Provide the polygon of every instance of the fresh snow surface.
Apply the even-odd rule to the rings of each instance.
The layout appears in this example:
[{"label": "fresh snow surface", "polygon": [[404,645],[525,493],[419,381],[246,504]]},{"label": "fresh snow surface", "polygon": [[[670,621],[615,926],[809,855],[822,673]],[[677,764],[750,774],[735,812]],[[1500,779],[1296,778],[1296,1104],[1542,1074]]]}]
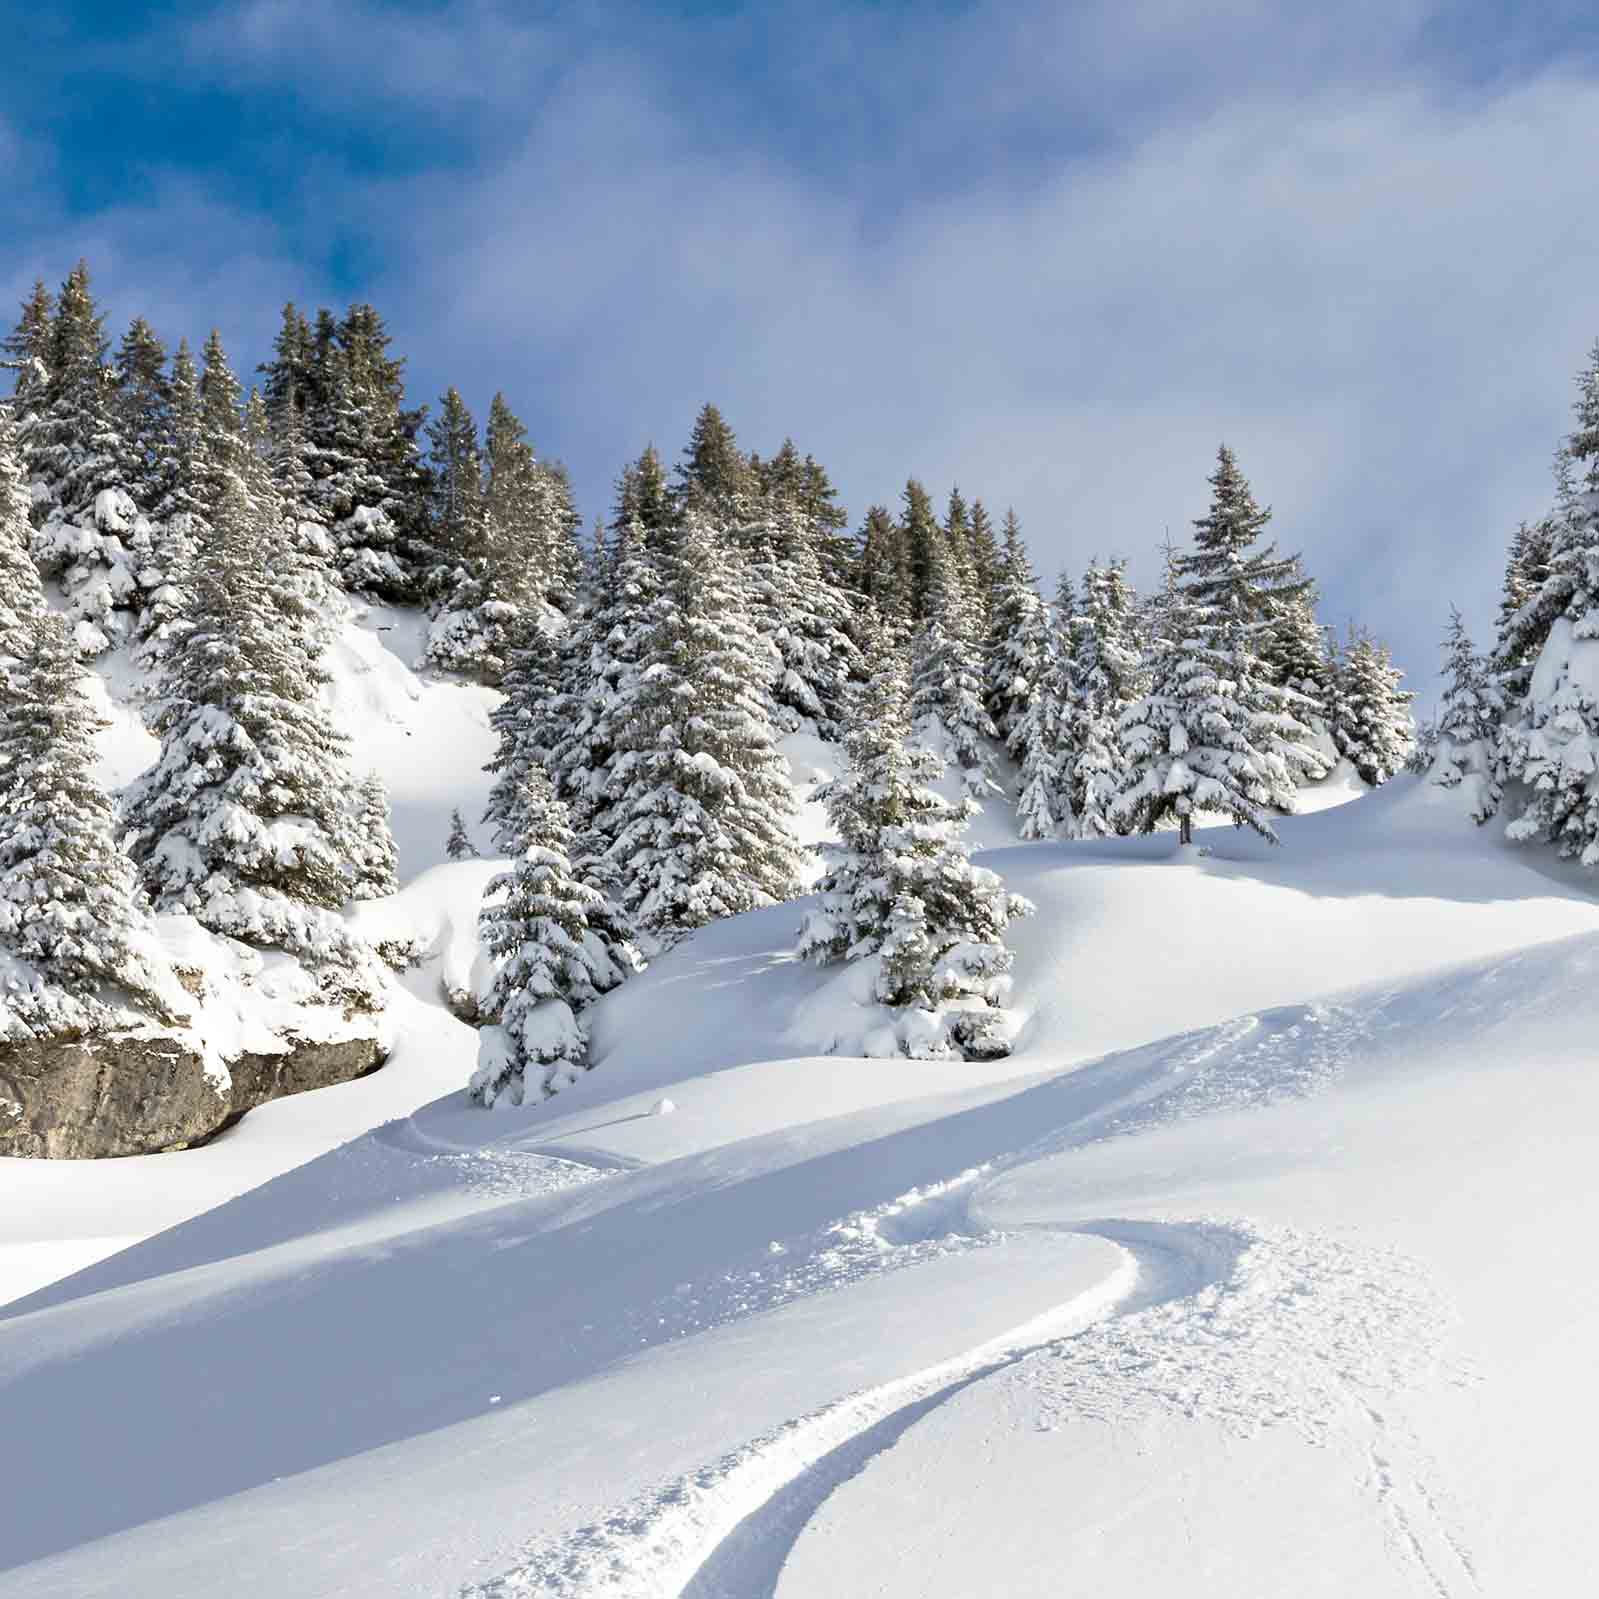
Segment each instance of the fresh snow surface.
[{"label": "fresh snow surface", "polygon": [[484,1113],[463,1099],[475,1038],[439,1001],[475,960],[466,911],[491,863],[426,870],[399,896],[361,912],[419,952],[395,996],[396,1060],[369,1080],[264,1107],[207,1150],[137,1161],[11,1164],[0,1222],[23,1255],[55,1238],[61,1252],[192,1217],[0,1311],[0,1415],[25,1456],[0,1499],[0,1596],[767,1596],[859,1595],[1506,1596],[1587,1592],[1596,1560],[1588,1502],[1599,1284],[1587,1266],[1599,1139],[1599,910],[1588,878],[1468,825],[1455,797],[1404,778],[1368,798],[1286,823],[1280,850],[1239,833],[1010,848],[984,857],[1040,909],[1013,929],[1018,1053],[995,1068],[845,1054],[872,1026],[850,977],[793,961],[794,905],[706,928],[597,1008],[594,1072],[541,1107]]}]

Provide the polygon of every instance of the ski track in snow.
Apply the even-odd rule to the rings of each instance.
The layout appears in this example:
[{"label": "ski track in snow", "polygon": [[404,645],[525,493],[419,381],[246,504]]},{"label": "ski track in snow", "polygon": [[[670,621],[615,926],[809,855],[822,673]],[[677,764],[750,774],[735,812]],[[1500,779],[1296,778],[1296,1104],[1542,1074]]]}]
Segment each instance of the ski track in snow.
[{"label": "ski track in snow", "polygon": [[[1094,1289],[963,1355],[840,1400],[781,1426],[706,1467],[650,1491],[592,1524],[529,1544],[521,1563],[498,1578],[462,1589],[462,1599],[719,1599],[773,1594],[787,1553],[824,1500],[941,1403],[984,1378],[1025,1386],[1041,1431],[1090,1422],[1119,1425],[1156,1414],[1215,1421],[1238,1436],[1288,1425],[1314,1447],[1346,1446],[1355,1451],[1396,1559],[1440,1599],[1481,1591],[1471,1556],[1423,1449],[1372,1400],[1431,1379],[1472,1380],[1440,1353],[1454,1317],[1416,1261],[1328,1236],[1236,1218],[1032,1223],[1025,1232],[1097,1235],[1121,1249],[1124,1262]],[[1085,1144],[1189,1117],[1261,1107],[1323,1091],[1334,1082],[1368,1025],[1357,1013],[1331,1004],[1269,1009],[1175,1041],[1156,1086],[1046,1136],[1030,1147],[841,1220],[808,1240],[772,1244],[772,1263],[698,1287],[681,1285],[675,1314],[651,1313],[679,1334],[741,1318],[807,1295],[953,1251],[1001,1246],[1012,1233],[986,1230],[971,1218],[972,1203],[993,1176]]]}]

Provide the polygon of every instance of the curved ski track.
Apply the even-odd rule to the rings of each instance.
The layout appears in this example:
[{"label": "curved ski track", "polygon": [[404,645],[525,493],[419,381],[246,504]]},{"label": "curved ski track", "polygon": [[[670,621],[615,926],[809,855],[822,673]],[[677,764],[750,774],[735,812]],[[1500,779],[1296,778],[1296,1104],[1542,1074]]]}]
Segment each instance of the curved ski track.
[{"label": "curved ski track", "polygon": [[[1318,1006],[1284,1008],[1186,1037],[1165,1058],[1172,1087],[1088,1116],[1024,1149],[835,1224],[819,1260],[845,1252],[873,1270],[893,1270],[954,1248],[994,1247],[1027,1234],[1098,1236],[1119,1250],[1119,1262],[1091,1289],[956,1357],[841,1399],[772,1430],[717,1461],[621,1505],[603,1520],[527,1545],[522,1562],[495,1579],[462,1589],[460,1599],[765,1599],[775,1593],[785,1560],[820,1505],[938,1407],[985,1378],[1028,1384],[1045,1429],[1087,1419],[1117,1421],[1153,1412],[1210,1419],[1243,1436],[1267,1426],[1291,1426],[1315,1446],[1338,1442],[1355,1450],[1398,1566],[1435,1599],[1458,1599],[1482,1591],[1472,1558],[1421,1446],[1372,1399],[1440,1373],[1440,1346],[1452,1317],[1417,1264],[1393,1252],[1361,1248],[1329,1236],[1231,1218],[1045,1220],[995,1233],[973,1216],[975,1201],[998,1177],[1093,1139],[1122,1136],[1177,1117],[1312,1094],[1330,1084],[1364,1024],[1353,1014]],[[817,1291],[859,1273],[789,1264],[798,1292]],[[1211,1088],[1204,1078],[1230,1053],[1245,1067]],[[1292,1071],[1258,1071],[1263,1059]]]}]

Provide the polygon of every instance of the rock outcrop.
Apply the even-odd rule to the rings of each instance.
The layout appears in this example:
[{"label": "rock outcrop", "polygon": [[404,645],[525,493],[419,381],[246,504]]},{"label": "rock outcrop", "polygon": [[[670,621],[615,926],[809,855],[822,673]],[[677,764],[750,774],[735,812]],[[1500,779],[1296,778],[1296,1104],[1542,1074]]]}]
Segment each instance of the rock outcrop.
[{"label": "rock outcrop", "polygon": [[213,1074],[203,1056],[180,1036],[150,1030],[77,1039],[27,1040],[0,1044],[0,1155],[64,1158],[100,1158],[183,1149],[205,1141],[256,1106],[278,1098],[362,1077],[382,1065],[386,1052],[374,1031],[324,1041],[284,1037],[281,1050],[244,1054],[227,1063],[228,1080]]}]

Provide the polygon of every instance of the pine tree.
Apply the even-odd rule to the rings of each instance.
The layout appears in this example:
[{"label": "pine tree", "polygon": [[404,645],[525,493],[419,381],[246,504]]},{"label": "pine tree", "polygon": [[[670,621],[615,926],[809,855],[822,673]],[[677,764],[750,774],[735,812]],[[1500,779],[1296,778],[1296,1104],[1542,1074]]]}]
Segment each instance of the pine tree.
[{"label": "pine tree", "polygon": [[1067,573],[1061,572],[1054,606],[1041,607],[1042,640],[1035,683],[1025,708],[1013,729],[1020,767],[1017,811],[1018,829],[1024,840],[1052,839],[1070,819],[1069,779],[1063,772],[1063,738],[1070,721],[1069,678],[1072,618],[1076,599]]},{"label": "pine tree", "polygon": [[524,791],[516,805],[527,832],[513,870],[491,880],[479,918],[483,947],[499,962],[486,1009],[496,1020],[471,1083],[472,1096],[484,1104],[535,1102],[571,1083],[587,1066],[588,1032],[582,1013],[601,994],[616,986],[628,974],[629,962],[610,947],[602,931],[612,913],[601,894],[578,878],[571,862],[573,835],[567,815],[542,769],[534,765],[524,775]]},{"label": "pine tree", "polygon": [[35,408],[33,403],[42,397],[41,373],[47,378],[51,336],[56,304],[44,280],[35,280],[30,296],[21,303],[18,324],[0,343],[5,356],[5,365],[16,371],[16,398],[13,409],[18,431],[17,447],[20,455],[26,456],[24,441]]},{"label": "pine tree", "polygon": [[108,363],[104,319],[92,295],[86,263],[78,262],[57,297],[45,358],[46,377],[25,430],[25,448],[34,479],[34,556],[47,575],[59,575],[79,650],[87,654],[103,653],[122,637],[126,623],[122,613],[138,603],[139,585],[135,546],[149,537],[126,481],[131,451],[121,427],[115,371]]},{"label": "pine tree", "polygon": [[[991,608],[998,590],[1004,581],[1007,557],[999,538],[1008,538],[1008,529],[1002,529],[1001,537],[996,537],[991,518],[981,499],[974,499],[970,508],[969,551],[968,568],[972,575],[975,602],[985,628],[989,625]],[[1014,519],[1014,510],[1007,510],[1006,524]]]},{"label": "pine tree", "polygon": [[914,599],[911,571],[903,531],[885,506],[872,506],[868,511],[858,539],[859,551],[856,568],[856,587],[872,605],[883,624],[896,639],[908,636],[913,615]]},{"label": "pine tree", "polygon": [[1013,760],[1023,759],[1022,724],[1037,688],[1047,654],[1049,622],[1014,511],[1008,511],[1004,526],[1004,550],[1000,575],[992,589],[984,669],[984,700],[989,715]]},{"label": "pine tree", "polygon": [[1445,642],[1444,691],[1439,715],[1426,740],[1431,746],[1428,780],[1449,789],[1468,784],[1471,792],[1471,815],[1476,822],[1484,822],[1497,811],[1501,795],[1493,773],[1495,743],[1504,700],[1489,679],[1487,663],[1473,646],[1459,610],[1453,607]]},{"label": "pine tree", "polygon": [[714,525],[722,528],[745,517],[759,487],[748,460],[739,449],[733,431],[714,404],[706,403],[699,413],[676,474],[675,494],[680,508],[696,513]]},{"label": "pine tree", "polygon": [[[458,390],[451,386],[442,397],[438,419],[428,425],[431,477],[430,516],[431,539],[448,567],[463,567],[483,554],[483,478],[477,426]],[[438,579],[439,592],[452,585],[447,575]]]},{"label": "pine tree", "polygon": [[1547,576],[1535,601],[1522,609],[1540,620],[1521,629],[1523,648],[1529,652],[1538,632],[1544,635],[1524,679],[1526,697],[1508,707],[1501,732],[1497,773],[1502,774],[1511,815],[1505,835],[1514,842],[1547,841],[1565,858],[1577,858],[1586,866],[1599,866],[1599,796],[1592,778],[1599,765],[1599,697],[1591,685],[1598,683],[1599,631],[1599,350],[1599,345],[1578,380],[1577,425],[1563,447],[1557,513]]},{"label": "pine tree", "polygon": [[[1520,523],[1507,555],[1495,646],[1489,667],[1499,683],[1507,714],[1515,714],[1527,694],[1533,667],[1555,616],[1569,599],[1569,593],[1559,600],[1552,594],[1546,603],[1543,592],[1550,575],[1550,564],[1560,523],[1560,513],[1553,513],[1531,525]],[[1571,472],[1569,462],[1563,455],[1557,458],[1557,480]]]},{"label": "pine tree", "polygon": [[98,1028],[112,1019],[118,995],[161,1018],[169,1015],[145,940],[149,932],[146,909],[131,864],[117,847],[115,808],[96,778],[95,732],[101,727],[84,694],[81,670],[65,626],[46,606],[40,580],[28,550],[28,504],[12,418],[0,407],[0,951],[32,972],[31,981],[13,977],[0,992],[0,1036],[9,1024],[34,1035]]},{"label": "pine tree", "polygon": [[548,757],[551,730],[548,721],[552,701],[561,692],[562,664],[558,642],[537,620],[524,619],[509,656],[502,682],[503,699],[489,715],[498,740],[495,754],[486,769],[496,775],[483,820],[490,828],[495,850],[507,855],[520,854],[520,841],[527,836],[527,821],[522,809],[530,773]]},{"label": "pine tree", "polygon": [[1072,833],[1081,838],[1101,837],[1120,831],[1116,817],[1117,798],[1129,781],[1129,763],[1120,732],[1122,719],[1138,696],[1140,653],[1134,633],[1136,602],[1121,560],[1102,565],[1091,563],[1085,575],[1081,603],[1070,629],[1070,653],[1066,666],[1068,685],[1062,743],[1073,754],[1067,778]]},{"label": "pine tree", "polygon": [[373,955],[336,914],[349,896],[359,851],[352,830],[355,797],[346,764],[345,741],[333,728],[319,696],[325,675],[298,614],[295,557],[278,507],[263,476],[251,483],[249,458],[239,450],[214,513],[204,557],[194,572],[191,624],[168,656],[151,720],[162,739],[160,758],[133,786],[127,803],[133,853],[157,910],[188,912],[213,932],[294,954],[319,973],[325,992],[347,1003],[374,1004],[381,982]]},{"label": "pine tree", "polygon": [[803,920],[798,953],[820,965],[876,957],[875,995],[884,1004],[933,1010],[966,996],[996,1002],[1004,995],[1011,958],[1003,939],[1010,918],[1029,912],[1028,902],[1006,892],[997,874],[972,865],[960,836],[975,804],[948,802],[931,786],[942,773],[935,753],[908,744],[911,722],[906,674],[899,657],[884,650],[871,663],[871,676],[855,698],[846,744],[849,767],[822,792],[843,847],[819,886],[819,904]]},{"label": "pine tree", "polygon": [[501,394],[494,395],[486,438],[485,472],[476,524],[475,551],[464,558],[454,576],[452,590],[429,629],[428,658],[442,669],[465,673],[497,687],[506,668],[507,656],[524,622],[549,612],[549,596],[562,583],[569,502],[563,480],[536,460],[523,427]]},{"label": "pine tree", "polygon": [[354,863],[355,873],[350,897],[358,901],[387,897],[399,891],[397,852],[392,830],[389,794],[380,773],[372,769],[360,786],[360,807],[356,830],[358,850]]},{"label": "pine tree", "polygon": [[613,798],[599,826],[613,840],[608,853],[622,884],[622,905],[643,931],[665,941],[715,919],[784,900],[793,893],[799,856],[790,825],[793,803],[786,765],[776,748],[765,697],[769,657],[743,607],[743,589],[734,552],[721,550],[708,523],[693,511],[685,514],[667,584],[655,602],[636,694],[617,736],[619,753],[611,780]]},{"label": "pine tree", "polygon": [[911,616],[914,621],[926,620],[930,614],[931,592],[934,572],[944,547],[944,534],[933,512],[931,500],[925,487],[915,478],[908,480],[902,495],[902,510],[898,524],[900,545],[909,579]]},{"label": "pine tree", "polygon": [[1416,695],[1399,687],[1403,674],[1393,665],[1387,648],[1351,624],[1348,640],[1335,659],[1328,707],[1329,731],[1340,756],[1350,761],[1363,781],[1374,788],[1404,769],[1416,738],[1410,706]]},{"label": "pine tree", "polygon": [[1310,731],[1293,716],[1287,692],[1272,680],[1258,651],[1270,625],[1265,594],[1287,592],[1292,563],[1253,547],[1270,513],[1257,507],[1231,453],[1223,446],[1211,482],[1214,496],[1207,516],[1196,521],[1195,548],[1187,553],[1168,552],[1166,582],[1149,645],[1148,688],[1122,715],[1119,730],[1128,765],[1108,819],[1118,831],[1151,831],[1168,819],[1177,820],[1183,845],[1191,842],[1195,814],[1210,811],[1277,841],[1269,812],[1292,810],[1297,777],[1320,767],[1320,759],[1308,745]]},{"label": "pine tree", "polygon": [[960,771],[965,789],[974,799],[1002,792],[993,775],[993,763],[985,742],[999,735],[983,704],[983,672],[972,630],[972,617],[965,604],[960,579],[941,548],[936,551],[928,589],[929,616],[917,636],[913,653],[913,676],[910,709],[917,736],[947,748],[950,762]]},{"label": "pine tree", "polygon": [[468,834],[459,808],[452,809],[450,830],[446,843],[446,855],[453,861],[478,858],[480,853]]},{"label": "pine tree", "polygon": [[186,341],[179,341],[168,385],[168,437],[163,446],[166,464],[162,477],[162,494],[152,510],[159,532],[150,566],[141,576],[144,602],[135,627],[142,662],[148,667],[158,667],[184,627],[193,602],[189,584],[200,541],[210,526],[204,508],[214,502],[199,374]]},{"label": "pine tree", "polygon": [[164,345],[143,317],[133,319],[118,349],[115,364],[119,431],[125,450],[121,473],[124,485],[141,512],[153,515],[170,481],[172,428],[170,410],[172,397]]}]

